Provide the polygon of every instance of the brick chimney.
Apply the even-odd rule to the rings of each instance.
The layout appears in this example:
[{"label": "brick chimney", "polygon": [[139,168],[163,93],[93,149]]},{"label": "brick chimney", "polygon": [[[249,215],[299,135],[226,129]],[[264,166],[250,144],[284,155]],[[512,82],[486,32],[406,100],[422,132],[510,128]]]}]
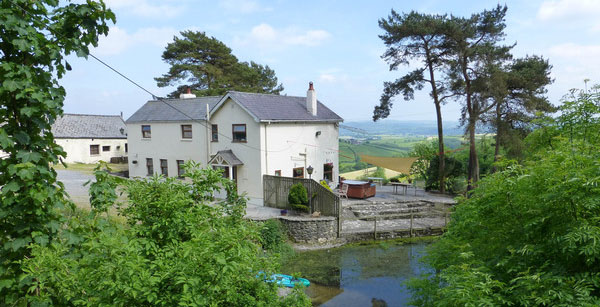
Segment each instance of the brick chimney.
[{"label": "brick chimney", "polygon": [[309,82],[309,88],[307,92],[306,104],[307,110],[310,113],[314,116],[318,115],[317,114],[317,102],[316,91],[315,91],[313,86],[313,82]]}]

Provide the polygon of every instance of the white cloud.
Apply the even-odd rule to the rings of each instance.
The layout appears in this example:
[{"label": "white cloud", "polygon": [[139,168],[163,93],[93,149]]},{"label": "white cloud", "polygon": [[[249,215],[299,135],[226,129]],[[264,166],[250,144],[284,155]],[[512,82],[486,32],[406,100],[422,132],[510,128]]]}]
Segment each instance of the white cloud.
[{"label": "white cloud", "polygon": [[98,47],[93,50],[93,52],[99,55],[113,55],[120,54],[131,48],[143,45],[147,45],[161,47],[165,47],[168,43],[172,41],[173,37],[178,32],[172,28],[142,28],[131,34],[124,30],[116,26],[110,28],[108,36],[100,38]]},{"label": "white cloud", "polygon": [[152,18],[171,18],[176,16],[183,12],[183,7],[166,4],[162,1],[142,0],[106,0],[105,2],[109,8],[117,10],[122,9],[130,12],[135,15]]},{"label": "white cloud", "polygon": [[600,58],[600,45],[581,45],[570,43],[553,46],[550,49],[550,54],[558,57],[567,58],[581,62],[588,62],[588,61]]},{"label": "white cloud", "polygon": [[583,17],[588,18],[595,18],[600,12],[600,1],[596,0],[553,0],[551,1],[546,1],[542,3],[538,11],[537,16],[540,20],[546,21],[555,20],[563,20],[565,19],[576,20]]},{"label": "white cloud", "polygon": [[276,29],[266,23],[262,23],[252,28],[249,34],[241,38],[237,36],[234,40],[235,42],[242,45],[253,45],[260,48],[277,49],[288,46],[305,46],[312,47],[320,45],[331,37],[330,33],[324,30],[302,30],[292,27],[281,29]]},{"label": "white cloud", "polygon": [[265,7],[261,6],[258,2],[250,0],[222,0],[218,2],[220,6],[227,11],[233,11],[241,13],[246,14],[264,11],[272,11],[272,7]]},{"label": "white cloud", "polygon": [[332,74],[323,73],[319,76],[319,80],[325,82],[334,82],[336,81],[336,77]]}]

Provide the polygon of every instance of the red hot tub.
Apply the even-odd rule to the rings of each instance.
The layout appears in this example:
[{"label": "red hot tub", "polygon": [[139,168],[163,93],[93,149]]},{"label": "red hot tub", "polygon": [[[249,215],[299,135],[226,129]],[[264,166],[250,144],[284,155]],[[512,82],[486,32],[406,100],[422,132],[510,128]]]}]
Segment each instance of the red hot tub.
[{"label": "red hot tub", "polygon": [[341,183],[348,185],[348,189],[347,196],[353,198],[358,198],[362,199],[375,196],[376,192],[376,186],[375,184],[364,181],[349,180],[345,180]]}]

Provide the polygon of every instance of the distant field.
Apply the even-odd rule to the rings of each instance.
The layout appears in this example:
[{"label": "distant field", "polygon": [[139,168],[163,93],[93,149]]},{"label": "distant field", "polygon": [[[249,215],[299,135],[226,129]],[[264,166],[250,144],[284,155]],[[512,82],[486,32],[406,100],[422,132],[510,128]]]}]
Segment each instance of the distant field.
[{"label": "distant field", "polygon": [[[400,157],[407,156],[416,144],[432,138],[430,137],[400,136],[380,136],[380,139],[363,141],[361,144],[350,144],[346,139],[341,139],[339,145],[339,158],[340,172],[346,172],[358,169],[366,168],[368,166],[360,164],[360,154],[375,156],[386,157]],[[463,136],[444,136],[444,142],[448,150],[459,148],[463,140]]]}]

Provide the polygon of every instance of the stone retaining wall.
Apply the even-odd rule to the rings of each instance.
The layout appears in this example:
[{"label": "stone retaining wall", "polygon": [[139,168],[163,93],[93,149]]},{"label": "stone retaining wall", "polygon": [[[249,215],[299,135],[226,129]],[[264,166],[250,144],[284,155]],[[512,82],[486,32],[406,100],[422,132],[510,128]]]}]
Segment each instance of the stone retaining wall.
[{"label": "stone retaining wall", "polygon": [[435,228],[414,228],[411,236],[410,229],[393,230],[379,231],[375,233],[371,231],[369,232],[343,233],[342,232],[341,237],[348,243],[361,241],[380,240],[399,238],[419,237],[426,236],[439,236],[443,234],[445,230],[444,228],[435,227]]},{"label": "stone retaining wall", "polygon": [[282,216],[278,218],[286,228],[289,236],[292,240],[298,243],[324,243],[336,240],[337,238],[337,231],[338,225],[336,217],[309,217],[287,216]]}]

